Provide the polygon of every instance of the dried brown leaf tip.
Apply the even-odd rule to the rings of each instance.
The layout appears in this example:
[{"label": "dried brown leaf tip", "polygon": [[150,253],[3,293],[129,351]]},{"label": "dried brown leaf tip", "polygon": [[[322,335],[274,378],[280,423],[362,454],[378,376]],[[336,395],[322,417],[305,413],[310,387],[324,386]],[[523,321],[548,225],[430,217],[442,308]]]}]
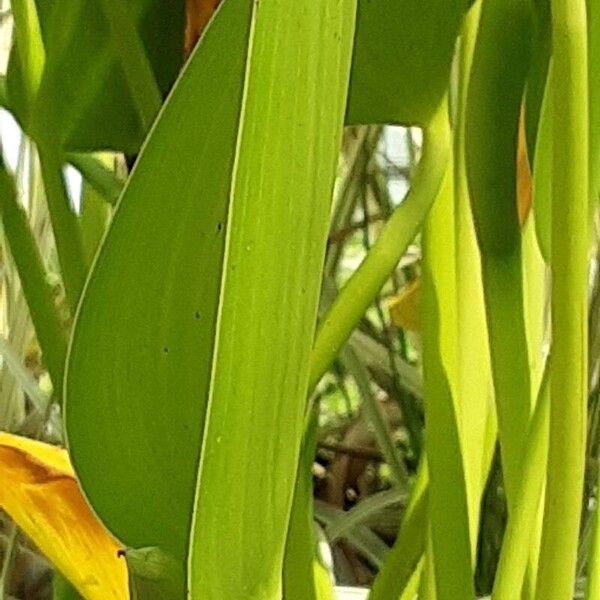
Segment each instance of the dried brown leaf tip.
[{"label": "dried brown leaf tip", "polygon": [[187,17],[185,37],[185,57],[187,59],[194,48],[201,34],[221,0],[186,0],[186,13]]}]

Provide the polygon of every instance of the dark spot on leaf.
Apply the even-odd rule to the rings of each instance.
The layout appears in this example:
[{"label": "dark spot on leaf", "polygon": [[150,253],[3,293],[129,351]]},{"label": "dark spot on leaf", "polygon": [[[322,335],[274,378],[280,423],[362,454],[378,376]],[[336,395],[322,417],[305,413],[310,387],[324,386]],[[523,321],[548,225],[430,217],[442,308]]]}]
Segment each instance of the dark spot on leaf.
[{"label": "dark spot on leaf", "polygon": [[195,319],[198,319],[196,320],[200,319],[200,312],[198,311],[196,311],[194,317],[195,315]]},{"label": "dark spot on leaf", "polygon": [[224,223],[220,222],[217,225],[217,231],[220,232],[222,230],[223,224]]},{"label": "dark spot on leaf", "polygon": [[166,354],[170,351],[169,350],[168,347],[164,347],[163,349],[163,353]]}]

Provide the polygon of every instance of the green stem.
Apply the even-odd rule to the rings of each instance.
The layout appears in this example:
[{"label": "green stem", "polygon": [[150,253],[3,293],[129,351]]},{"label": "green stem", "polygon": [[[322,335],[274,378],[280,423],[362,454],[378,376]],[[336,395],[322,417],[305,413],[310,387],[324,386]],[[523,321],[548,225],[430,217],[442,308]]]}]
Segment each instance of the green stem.
[{"label": "green stem", "polygon": [[11,0],[11,8],[15,24],[14,33],[17,44],[27,103],[27,111],[31,110],[41,82],[45,61],[45,52],[43,44],[40,25],[34,0]]},{"label": "green stem", "polygon": [[531,540],[538,523],[537,515],[546,472],[546,462],[548,443],[549,393],[547,372],[546,370],[540,389],[539,397],[532,420],[524,454],[523,463],[519,480],[519,494],[509,516],[507,528],[504,535],[497,573],[494,584],[492,600],[513,600],[516,591],[522,588],[528,565],[528,559],[531,549]]},{"label": "green stem", "polygon": [[437,600],[472,600],[474,596],[468,504],[462,429],[458,414],[459,406],[452,387],[456,373],[456,307],[454,261],[454,251],[452,166],[449,166],[444,184],[427,221],[422,240],[423,248],[421,314],[423,349],[422,356],[425,397],[426,446],[431,475],[429,508],[436,594]]},{"label": "green stem", "polygon": [[67,345],[67,339],[54,302],[53,290],[46,278],[46,274],[41,256],[24,210],[18,203],[14,181],[4,169],[0,167],[0,210],[5,236],[11,251],[30,313],[40,347],[56,393],[60,396]]},{"label": "green stem", "polygon": [[362,405],[368,421],[371,425],[378,444],[396,482],[401,483],[407,480],[407,470],[392,439],[392,434],[383,414],[382,409],[371,387],[369,373],[351,348],[347,346],[343,350],[341,358],[342,362],[354,379],[362,397]]},{"label": "green stem", "polygon": [[404,514],[398,535],[393,547],[387,556],[383,566],[375,579],[368,600],[387,600],[401,597],[413,574],[424,554],[426,542],[426,534],[428,527],[427,509],[429,500],[429,492],[428,488],[429,476],[426,457],[424,453],[422,459],[413,488],[409,503]]},{"label": "green stem", "polygon": [[153,71],[142,42],[131,16],[127,11],[132,9],[129,4],[119,0],[101,0],[101,5],[105,16],[110,26],[111,32],[131,96],[137,108],[141,123],[145,131],[149,130],[162,104],[161,94],[155,79]]},{"label": "green stem", "polygon": [[55,239],[57,251],[67,298],[72,314],[75,312],[87,273],[87,268],[81,232],[77,216],[71,208],[62,171],[62,163],[57,152],[53,149],[50,142],[38,145],[41,170],[44,183],[45,194]]},{"label": "green stem", "polygon": [[482,274],[486,307],[492,375],[496,400],[499,434],[508,506],[510,511],[520,493],[519,488],[520,469],[531,413],[531,389],[528,352],[525,324],[521,254],[520,243],[512,253],[498,256],[482,255]]},{"label": "green stem", "polygon": [[552,206],[551,265],[552,279],[552,352],[550,360],[550,428],[547,484],[537,594],[538,600],[563,600],[573,595],[584,471],[587,388],[587,345],[588,185],[587,21],[585,0],[552,0],[553,45],[553,135]]},{"label": "green stem", "polygon": [[99,160],[88,154],[75,152],[66,154],[66,160],[75,168],[79,171],[82,176],[98,194],[100,194],[111,206],[115,205],[124,185],[123,181],[119,179],[115,173],[108,168]]},{"label": "green stem", "polygon": [[309,389],[313,389],[329,366],[356,325],[374,299],[417,233],[429,211],[440,187],[449,158],[450,148],[450,134],[447,116],[447,104],[444,100],[424,132],[424,148],[422,157],[416,169],[409,193],[383,228],[376,242],[358,269],[342,289],[320,324],[313,349],[309,382]]}]

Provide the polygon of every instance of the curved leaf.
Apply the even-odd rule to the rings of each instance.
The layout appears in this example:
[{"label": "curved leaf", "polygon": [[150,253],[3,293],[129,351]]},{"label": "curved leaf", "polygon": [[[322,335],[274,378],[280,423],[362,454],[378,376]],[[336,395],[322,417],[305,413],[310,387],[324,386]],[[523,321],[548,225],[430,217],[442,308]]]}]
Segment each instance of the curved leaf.
[{"label": "curved leaf", "polygon": [[308,7],[289,0],[227,0],[216,14],[161,113],[123,193],[85,289],[72,336],[66,380],[66,425],[70,451],[84,490],[98,514],[128,547],[158,547],[183,565],[188,560],[188,582],[194,593],[206,598],[263,597],[281,586],[281,564],[304,416],[304,402],[327,225],[349,68],[354,14],[353,4],[327,0]]}]

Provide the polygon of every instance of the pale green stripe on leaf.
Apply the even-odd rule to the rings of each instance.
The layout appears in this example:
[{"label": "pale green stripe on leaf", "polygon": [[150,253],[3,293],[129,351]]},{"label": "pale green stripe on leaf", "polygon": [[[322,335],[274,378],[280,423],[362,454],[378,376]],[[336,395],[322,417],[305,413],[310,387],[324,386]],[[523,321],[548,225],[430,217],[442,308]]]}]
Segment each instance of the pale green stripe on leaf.
[{"label": "pale green stripe on leaf", "polygon": [[307,4],[289,0],[262,0],[254,5],[246,68],[244,94],[230,194],[230,204],[214,358],[200,465],[191,546],[189,585],[193,594],[206,598],[277,598],[281,588],[281,569],[298,455],[303,429],[309,363],[327,232],[327,225],[345,105],[355,13],[355,3],[330,0]]},{"label": "pale green stripe on leaf", "polygon": [[422,305],[423,341],[423,364],[426,404],[427,449],[430,471],[430,498],[429,502],[436,594],[437,600],[473,599],[474,595],[469,534],[468,505],[461,428],[454,388],[451,383],[456,373],[456,317],[455,313],[454,232],[451,226],[453,211],[452,174],[449,168],[444,185],[428,218],[423,239],[423,282]]}]

